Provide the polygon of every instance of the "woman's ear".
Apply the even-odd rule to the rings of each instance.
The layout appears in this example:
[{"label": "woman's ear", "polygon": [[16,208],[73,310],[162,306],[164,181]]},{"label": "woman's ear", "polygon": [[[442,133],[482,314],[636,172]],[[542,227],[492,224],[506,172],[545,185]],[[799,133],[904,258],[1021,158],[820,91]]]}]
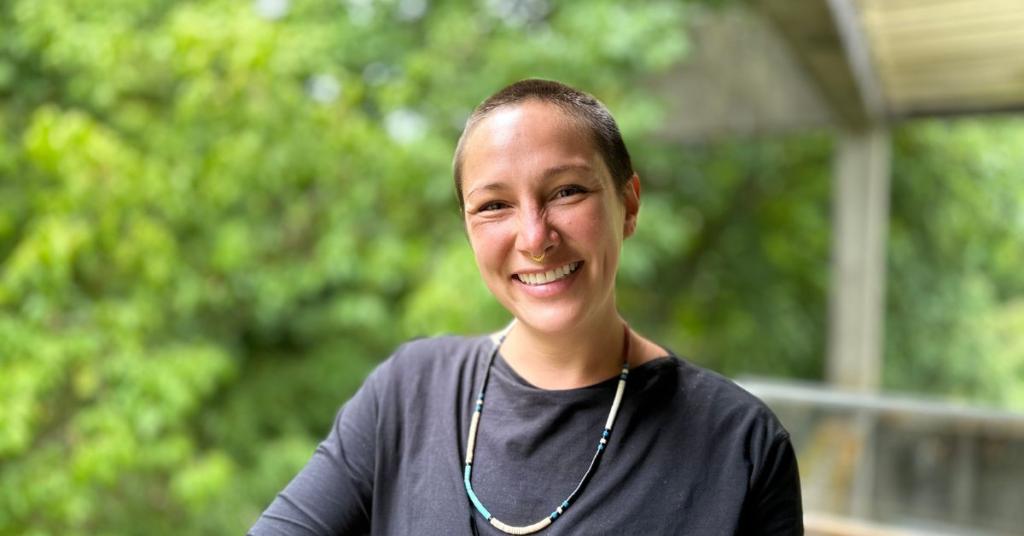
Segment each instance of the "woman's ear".
[{"label": "woman's ear", "polygon": [[624,223],[623,234],[624,238],[632,236],[636,230],[640,201],[641,188],[639,176],[635,173],[626,183],[624,193],[625,218]]}]

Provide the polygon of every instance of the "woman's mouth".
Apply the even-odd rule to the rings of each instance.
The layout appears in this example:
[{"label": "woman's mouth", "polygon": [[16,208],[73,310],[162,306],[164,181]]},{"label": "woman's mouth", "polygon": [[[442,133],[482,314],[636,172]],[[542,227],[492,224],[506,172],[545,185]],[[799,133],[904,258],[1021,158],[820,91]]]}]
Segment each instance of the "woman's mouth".
[{"label": "woman's mouth", "polygon": [[531,273],[518,273],[513,275],[514,278],[527,285],[534,286],[543,285],[551,283],[567,277],[578,269],[582,265],[582,261],[576,261],[554,269],[545,272]]}]

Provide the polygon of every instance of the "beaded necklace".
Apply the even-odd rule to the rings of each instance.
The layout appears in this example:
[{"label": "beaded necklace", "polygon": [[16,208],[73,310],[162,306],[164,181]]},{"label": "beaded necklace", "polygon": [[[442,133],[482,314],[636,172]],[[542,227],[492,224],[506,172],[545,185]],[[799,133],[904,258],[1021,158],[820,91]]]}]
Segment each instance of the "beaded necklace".
[{"label": "beaded necklace", "polygon": [[623,396],[628,375],[629,327],[624,324],[624,339],[622,351],[622,359],[623,363],[615,396],[604,428],[601,434],[596,450],[586,471],[574,490],[559,505],[555,510],[541,520],[527,526],[513,526],[500,521],[487,510],[473,491],[471,477],[475,442],[484,402],[484,398],[494,360],[511,326],[502,333],[490,357],[479,394],[471,419],[468,436],[464,478],[465,489],[469,499],[478,512],[494,527],[507,534],[522,535],[538,532],[549,526],[563,514],[576,499],[596,468],[607,443]]}]

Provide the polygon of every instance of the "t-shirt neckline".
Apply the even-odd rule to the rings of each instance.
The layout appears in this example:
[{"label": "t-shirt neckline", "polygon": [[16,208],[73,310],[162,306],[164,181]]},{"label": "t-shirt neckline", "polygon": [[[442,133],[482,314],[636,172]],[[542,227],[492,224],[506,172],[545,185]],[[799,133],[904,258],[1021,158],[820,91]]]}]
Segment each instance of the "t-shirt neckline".
[{"label": "t-shirt neckline", "polygon": [[[590,385],[567,389],[544,389],[533,384],[524,378],[509,364],[499,350],[495,358],[494,368],[516,385],[533,391],[570,396],[574,393],[580,393],[604,389],[617,384],[618,379],[617,375]],[[664,363],[674,361],[678,358],[669,350],[668,354],[649,360],[635,367],[630,368],[630,377],[644,376]],[[488,336],[487,341],[492,342]]]}]

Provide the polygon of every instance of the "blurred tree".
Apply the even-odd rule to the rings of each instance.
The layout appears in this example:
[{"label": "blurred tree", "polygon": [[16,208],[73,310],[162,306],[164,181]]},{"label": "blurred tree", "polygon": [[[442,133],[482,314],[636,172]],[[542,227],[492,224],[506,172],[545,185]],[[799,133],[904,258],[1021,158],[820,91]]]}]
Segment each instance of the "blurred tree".
[{"label": "blurred tree", "polygon": [[[827,135],[806,134],[769,140],[737,140],[684,150],[646,140],[638,145],[638,159],[648,187],[637,240],[627,243],[626,250],[642,253],[624,258],[625,303],[647,330],[692,359],[728,374],[784,375],[816,380],[821,378],[826,333],[831,150]],[[909,122],[895,129],[888,273],[884,385],[888,388],[1024,410],[1024,260],[1024,188],[1018,171],[1024,167],[1024,119]]]},{"label": "blurred tree", "polygon": [[[617,114],[645,182],[639,235],[627,242],[621,272],[621,302],[631,321],[677,351],[729,374],[754,373],[818,379],[821,375],[828,271],[830,139],[823,133],[766,141],[737,141],[683,149],[652,136],[662,115],[640,80],[670,66],[685,53],[686,4],[667,0],[622,5],[612,1],[489,0],[203,1],[8,0],[0,9],[0,534],[239,534],[307,459],[339,406],[398,341],[415,335],[492,330],[507,318],[479,281],[453,200],[449,162],[461,124],[474,104],[504,84],[529,76],[556,78],[600,94]],[[1024,124],[1009,122],[907,125],[896,135],[886,384],[1024,406],[1022,275],[1023,189],[1015,178],[1024,154]]]},{"label": "blurred tree", "polygon": [[623,270],[625,306],[635,312],[643,326],[665,344],[696,361],[731,375],[750,374],[821,379],[825,343],[829,257],[830,140],[821,133],[768,141],[740,140],[684,149],[647,141],[638,148],[638,159],[648,186],[636,241],[627,242]]},{"label": "blurred tree", "polygon": [[[637,241],[627,242],[623,270],[627,308],[660,340],[701,363],[731,375],[752,374],[820,379],[824,362],[829,264],[831,143],[826,135],[810,134],[767,140],[738,140],[682,149],[646,141],[639,145],[638,157],[648,188]],[[912,122],[895,128],[888,268],[884,386],[889,389],[930,394],[1024,410],[1024,263],[1024,187],[1018,177],[1024,165],[1024,122],[1019,118]]]},{"label": "blurred tree", "polygon": [[1024,409],[1024,237],[1024,185],[1020,180],[1020,170],[1024,168],[1024,123],[1020,118],[951,121],[931,121],[901,129],[894,148],[892,204],[888,275],[890,320],[887,324],[885,382],[887,387],[942,395]]}]

